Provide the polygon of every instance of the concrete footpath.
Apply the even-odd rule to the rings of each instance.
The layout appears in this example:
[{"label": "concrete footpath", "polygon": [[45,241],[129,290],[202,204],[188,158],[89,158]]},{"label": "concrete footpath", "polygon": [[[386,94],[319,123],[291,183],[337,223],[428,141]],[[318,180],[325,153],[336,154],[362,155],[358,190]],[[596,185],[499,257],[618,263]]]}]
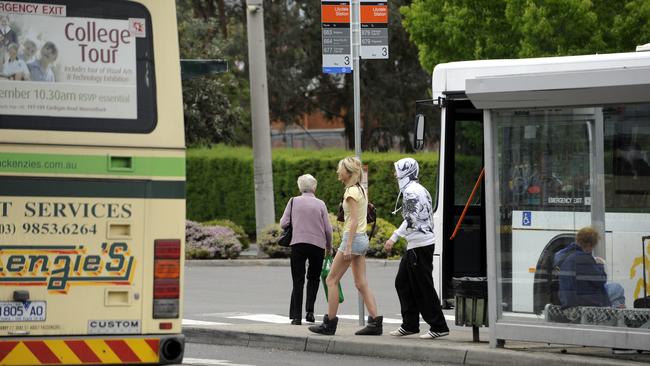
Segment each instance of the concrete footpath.
[{"label": "concrete footpath", "polygon": [[[453,331],[449,336],[435,340],[423,340],[414,335],[406,337],[393,337],[387,333],[395,328],[393,324],[384,326],[384,336],[355,336],[354,332],[360,327],[352,324],[339,324],[336,336],[322,336],[311,333],[307,328],[309,324],[303,322],[302,326],[283,324],[251,324],[194,326],[182,328],[188,343],[195,343],[277,349],[285,350],[374,357],[465,365],[511,365],[544,366],[561,364],[566,366],[581,365],[599,366],[630,365],[648,365],[650,361],[650,354],[644,353],[613,354],[610,349],[589,347],[553,345],[508,341],[504,348],[492,349],[486,341],[476,343],[472,342],[472,334],[469,327],[466,331]],[[485,332],[482,338],[488,338]]]},{"label": "concrete footpath", "polygon": [[[507,365],[546,366],[562,364],[567,366],[644,365],[650,364],[650,353],[639,354],[635,352],[623,354],[612,354],[612,349],[553,344],[507,341],[504,348],[490,348],[488,342],[488,328],[479,329],[482,342],[473,343],[471,328],[454,326],[450,322],[451,332],[449,336],[435,340],[423,340],[414,335],[406,337],[394,337],[387,334],[399,325],[385,323],[383,336],[355,336],[354,332],[360,328],[355,322],[339,322],[339,327],[335,336],[322,336],[311,333],[307,328],[309,324],[304,322],[301,326],[286,324],[217,324],[184,326],[183,331],[187,342],[219,345],[225,345],[323,353],[375,357],[464,365]],[[259,259],[252,255],[234,260],[186,260],[186,267],[219,266],[289,266],[289,259]],[[367,259],[375,266],[397,266],[399,261],[391,260]],[[422,333],[426,329],[426,325],[422,325]]]}]

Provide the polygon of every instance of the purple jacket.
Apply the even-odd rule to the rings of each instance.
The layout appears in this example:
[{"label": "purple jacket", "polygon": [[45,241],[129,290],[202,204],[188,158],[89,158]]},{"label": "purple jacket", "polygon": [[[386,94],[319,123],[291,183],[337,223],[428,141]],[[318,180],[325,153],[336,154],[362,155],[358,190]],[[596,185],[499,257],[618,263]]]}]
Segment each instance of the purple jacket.
[{"label": "purple jacket", "polygon": [[[298,243],[306,243],[330,250],[332,239],[332,228],[330,223],[326,206],[324,202],[316,197],[313,193],[303,193],[301,196],[295,197],[288,202],[280,221],[280,225],[284,230],[289,224],[289,220],[290,210],[292,210],[291,219],[292,228],[293,226],[291,245]],[[293,205],[290,204],[293,199]]]}]

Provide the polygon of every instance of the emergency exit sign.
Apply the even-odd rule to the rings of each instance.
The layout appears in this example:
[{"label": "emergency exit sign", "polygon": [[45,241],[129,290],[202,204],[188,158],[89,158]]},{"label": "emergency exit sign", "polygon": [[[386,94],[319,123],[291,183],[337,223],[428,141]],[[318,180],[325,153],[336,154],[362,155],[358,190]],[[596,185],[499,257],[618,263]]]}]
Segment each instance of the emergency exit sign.
[{"label": "emergency exit sign", "polygon": [[321,8],[323,71],[325,73],[350,73],[352,69],[351,28],[350,27],[351,11],[350,0],[346,1],[321,1]]},{"label": "emergency exit sign", "polygon": [[383,1],[361,0],[360,4],[361,28],[361,46],[360,55],[362,59],[389,59],[388,24],[388,1]]}]

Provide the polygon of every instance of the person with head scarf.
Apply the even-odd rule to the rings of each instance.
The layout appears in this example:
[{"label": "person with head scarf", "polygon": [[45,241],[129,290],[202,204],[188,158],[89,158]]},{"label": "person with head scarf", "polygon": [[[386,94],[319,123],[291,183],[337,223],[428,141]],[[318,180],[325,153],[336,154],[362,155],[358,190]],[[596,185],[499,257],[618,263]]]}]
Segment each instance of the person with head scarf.
[{"label": "person with head scarf", "polygon": [[[407,250],[401,260],[395,281],[395,285],[401,305],[402,325],[397,329],[389,333],[393,336],[399,337],[419,333],[419,322],[420,314],[430,328],[428,332],[419,337],[425,339],[435,339],[450,334],[442,311],[439,298],[434,288],[432,275],[434,246],[435,240],[432,216],[433,212],[432,201],[430,194],[418,181],[419,167],[417,161],[411,158],[404,158],[394,163],[396,176],[399,187],[399,193],[396,201],[394,215],[402,209],[403,221],[399,227],[385,243],[384,248],[390,252],[397,240],[401,237],[407,239]],[[401,208],[397,208],[400,196],[403,198]]]}]

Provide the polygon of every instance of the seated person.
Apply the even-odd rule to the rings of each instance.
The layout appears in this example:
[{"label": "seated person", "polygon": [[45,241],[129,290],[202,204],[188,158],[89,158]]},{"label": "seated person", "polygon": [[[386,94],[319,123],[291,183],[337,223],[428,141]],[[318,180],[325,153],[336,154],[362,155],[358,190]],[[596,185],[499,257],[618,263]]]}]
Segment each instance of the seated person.
[{"label": "seated person", "polygon": [[602,258],[593,256],[592,251],[598,243],[599,235],[593,227],[585,227],[577,232],[576,241],[557,253],[554,259],[555,266],[559,268],[559,298],[563,308],[578,306],[587,306],[614,307],[621,308],[625,307],[625,298],[622,286],[617,283],[606,283],[607,277],[604,267],[605,262]]}]

